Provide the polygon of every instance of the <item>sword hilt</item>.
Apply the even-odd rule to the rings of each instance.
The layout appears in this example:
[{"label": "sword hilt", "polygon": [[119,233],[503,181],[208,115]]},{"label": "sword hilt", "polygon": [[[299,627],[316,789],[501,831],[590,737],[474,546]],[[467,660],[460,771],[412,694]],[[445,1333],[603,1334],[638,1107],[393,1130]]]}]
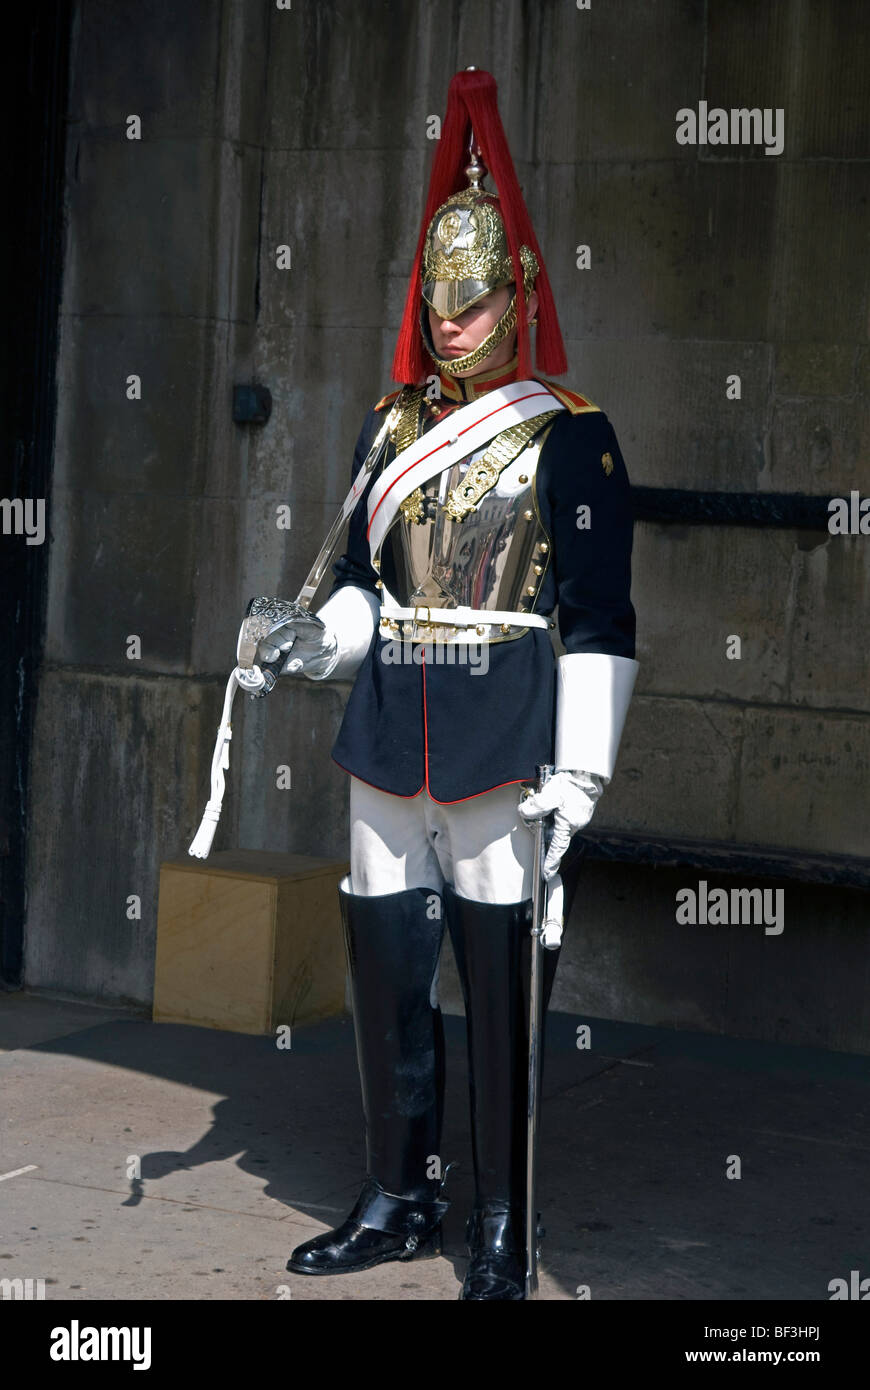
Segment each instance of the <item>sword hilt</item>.
[{"label": "sword hilt", "polygon": [[[555,766],[551,764],[536,765],[536,793],[541,792],[555,772]],[[548,838],[547,832],[552,830],[551,815],[547,815],[538,823],[542,826],[544,844],[541,848],[545,849]]]}]

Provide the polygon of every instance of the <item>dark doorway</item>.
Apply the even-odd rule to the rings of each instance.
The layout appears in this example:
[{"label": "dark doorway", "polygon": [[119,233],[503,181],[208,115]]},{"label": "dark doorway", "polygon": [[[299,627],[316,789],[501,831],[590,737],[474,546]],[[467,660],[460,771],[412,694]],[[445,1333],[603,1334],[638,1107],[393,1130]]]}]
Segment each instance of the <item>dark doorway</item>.
[{"label": "dark doorway", "polygon": [[[2,91],[6,114],[0,154],[5,211],[1,266],[5,332],[0,336],[0,688],[0,982],[8,989],[21,985],[26,901],[25,861],[31,739],[42,646],[50,533],[50,493],[56,405],[55,375],[62,266],[64,169],[71,9],[66,0],[44,3],[13,7],[6,16],[2,58]],[[26,499],[31,499],[31,522],[38,514],[36,503],[42,498],[45,518],[44,541],[31,529],[31,544],[23,527]]]}]

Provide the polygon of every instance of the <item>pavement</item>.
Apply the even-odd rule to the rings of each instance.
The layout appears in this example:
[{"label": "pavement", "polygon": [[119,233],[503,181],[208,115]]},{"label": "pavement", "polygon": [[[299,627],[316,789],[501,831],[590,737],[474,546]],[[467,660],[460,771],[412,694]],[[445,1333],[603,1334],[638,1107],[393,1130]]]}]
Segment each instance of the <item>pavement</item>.
[{"label": "pavement", "polygon": [[[464,1224],[472,1199],[463,1019],[447,1016],[448,1070],[443,1159],[461,1164],[450,1176],[443,1257],[328,1278],[290,1275],[284,1267],[292,1247],[345,1219],[364,1177],[363,1129],[352,1025],[347,1017],[293,1031],[290,1049],[279,1050],[272,1039],[150,1021],[146,1015],[20,992],[0,995],[0,1279],[45,1279],[45,1299],[453,1300],[465,1269]],[[550,1012],[548,1024],[540,1162],[540,1201],[545,1229],[540,1298],[548,1300],[828,1300],[831,1279],[870,1276],[870,1057],[598,1020]]]}]

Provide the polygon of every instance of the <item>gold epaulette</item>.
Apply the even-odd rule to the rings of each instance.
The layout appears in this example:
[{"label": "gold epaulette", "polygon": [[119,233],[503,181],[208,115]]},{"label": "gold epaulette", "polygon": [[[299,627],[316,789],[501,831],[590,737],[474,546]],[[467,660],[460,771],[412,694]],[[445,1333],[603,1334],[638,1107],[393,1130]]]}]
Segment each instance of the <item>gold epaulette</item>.
[{"label": "gold epaulette", "polygon": [[561,403],[573,414],[592,412],[600,412],[600,408],[583,396],[557,383],[541,378],[534,379],[546,386]]},{"label": "gold epaulette", "polygon": [[379,400],[373,408],[377,411],[381,411],[394,403],[401,391],[397,390],[386,395]]}]

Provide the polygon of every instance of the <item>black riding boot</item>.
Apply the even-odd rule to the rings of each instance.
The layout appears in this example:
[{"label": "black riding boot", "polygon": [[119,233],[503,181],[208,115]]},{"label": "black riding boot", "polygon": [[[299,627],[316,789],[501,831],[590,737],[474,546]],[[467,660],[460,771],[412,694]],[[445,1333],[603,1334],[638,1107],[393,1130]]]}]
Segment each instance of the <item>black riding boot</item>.
[{"label": "black riding boot", "polygon": [[[524,1300],[526,1247],[525,1243],[528,1094],[528,1033],[531,901],[505,905],[484,904],[459,897],[448,885],[444,887],[445,912],[465,1001],[473,1152],[477,1198],[467,1230],[470,1261],[460,1298],[467,1300]],[[543,1019],[552,988],[559,951],[543,950]],[[542,1020],[541,1051],[543,1055],[545,1027]]]},{"label": "black riding boot", "polygon": [[444,1083],[444,1037],[441,1011],[430,1002],[443,934],[442,905],[438,894],[424,887],[372,898],[340,891],[343,928],[351,985],[357,1053],[366,1128],[367,1180],[353,1210],[342,1225],[295,1248],[286,1267],[297,1273],[328,1274],[364,1270],[386,1261],[429,1257],[441,1253],[441,1219],[449,1204],[438,1199],[443,1179],[427,1178],[427,1169],[440,1153]]}]

